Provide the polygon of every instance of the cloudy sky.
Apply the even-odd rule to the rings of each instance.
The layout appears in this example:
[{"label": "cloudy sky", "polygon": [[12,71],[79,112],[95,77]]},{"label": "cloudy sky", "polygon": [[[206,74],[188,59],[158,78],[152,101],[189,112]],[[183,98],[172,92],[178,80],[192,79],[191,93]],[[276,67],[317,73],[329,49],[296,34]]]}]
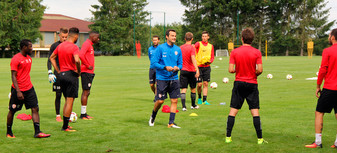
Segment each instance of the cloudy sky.
[{"label": "cloudy sky", "polygon": [[[61,14],[81,19],[86,19],[92,17],[90,10],[92,5],[97,4],[101,4],[96,0],[43,0],[43,4],[47,6],[46,13]],[[149,4],[145,8],[145,10],[152,12],[152,24],[163,24],[164,22],[163,18],[165,13],[166,23],[182,22],[182,17],[184,13],[185,7],[181,5],[180,0],[148,0]],[[330,13],[329,20],[337,19],[337,4],[336,0],[327,0],[328,2],[327,7],[331,7]],[[334,26],[336,29],[337,25]]]}]

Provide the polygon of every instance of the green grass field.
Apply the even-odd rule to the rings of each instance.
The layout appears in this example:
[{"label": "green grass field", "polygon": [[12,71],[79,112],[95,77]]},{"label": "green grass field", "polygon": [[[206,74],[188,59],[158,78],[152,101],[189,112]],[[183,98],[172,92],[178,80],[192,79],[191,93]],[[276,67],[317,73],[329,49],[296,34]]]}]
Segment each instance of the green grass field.
[{"label": "green grass field", "polygon": [[[67,133],[60,131],[62,124],[55,121],[54,98],[55,93],[51,92],[51,85],[48,81],[46,58],[34,59],[31,74],[31,78],[39,99],[42,132],[53,134],[50,138],[44,139],[33,138],[33,125],[31,121],[14,120],[13,131],[16,137],[15,139],[9,139],[5,137],[6,131],[6,118],[8,110],[8,96],[11,84],[10,73],[10,59],[0,59],[0,123],[0,152],[132,152],[210,152],[214,153],[223,152],[336,152],[330,148],[336,137],[336,121],[333,114],[326,114],[324,119],[323,142],[323,149],[308,149],[303,146],[314,141],[314,113],[317,100],[314,95],[316,85],[316,81],[308,81],[304,78],[314,77],[320,64],[321,57],[314,57],[310,60],[306,57],[268,57],[268,60],[263,59],[264,73],[258,78],[260,94],[261,117],[263,132],[263,137],[270,143],[263,145],[256,145],[257,140],[251,116],[246,103],[237,116],[232,135],[233,143],[229,144],[224,143],[226,124],[234,75],[228,73],[228,57],[224,57],[220,62],[218,56],[212,65],[211,81],[218,82],[218,89],[209,89],[208,100],[212,105],[208,106],[201,105],[199,110],[180,111],[176,116],[176,122],[182,129],[167,129],[169,114],[158,112],[155,127],[148,127],[148,120],[153,108],[153,96],[148,83],[148,70],[149,64],[148,57],[143,56],[140,60],[135,57],[96,57],[96,74],[88,104],[88,113],[95,118],[90,121],[79,120],[71,125],[78,131],[73,133]],[[76,98],[73,111],[80,115],[80,100]],[[222,83],[222,77],[228,77],[231,81],[227,84]],[[293,80],[285,80],[288,73],[293,75]],[[188,117],[191,112],[197,113],[199,117]],[[268,72],[274,75],[273,79],[266,79]],[[188,91],[187,105],[190,105],[190,95]],[[30,113],[30,110],[23,110],[18,113]],[[218,105],[224,101],[227,105]],[[181,110],[180,99],[178,109]],[[168,100],[164,104],[171,104]],[[62,108],[64,103],[62,98]]]}]

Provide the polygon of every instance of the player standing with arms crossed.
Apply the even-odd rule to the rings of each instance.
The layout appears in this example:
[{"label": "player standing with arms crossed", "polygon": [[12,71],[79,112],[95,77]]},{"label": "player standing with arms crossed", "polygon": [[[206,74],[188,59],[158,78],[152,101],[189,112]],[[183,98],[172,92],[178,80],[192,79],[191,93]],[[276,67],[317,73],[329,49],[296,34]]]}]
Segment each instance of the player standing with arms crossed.
[{"label": "player standing with arms crossed", "polygon": [[33,121],[35,134],[34,135],[35,138],[43,138],[50,137],[50,134],[45,134],[40,131],[40,124],[39,109],[37,96],[34,88],[31,82],[30,77],[30,73],[32,62],[32,60],[30,56],[32,52],[32,44],[30,40],[24,39],[20,42],[20,47],[21,51],[15,55],[12,59],[10,64],[11,68],[12,87],[11,88],[11,97],[9,103],[9,111],[7,117],[7,132],[6,136],[9,138],[15,138],[15,137],[12,131],[13,118],[15,113],[23,108],[23,103],[27,109],[31,109],[32,115],[32,119]]},{"label": "player standing with arms crossed", "polygon": [[93,44],[95,44],[99,42],[99,33],[93,31],[89,33],[89,37],[82,45],[80,53],[81,65],[81,74],[82,90],[83,88],[81,99],[81,114],[80,118],[86,120],[90,120],[94,117],[89,116],[87,113],[86,109],[87,107],[88,97],[90,94],[90,88],[91,90],[93,80],[95,75],[94,70],[95,61]]},{"label": "player standing with arms crossed", "polygon": [[[149,81],[151,89],[152,90],[155,95],[156,93],[156,84],[155,86],[156,78],[156,70],[153,65],[150,64],[149,75]],[[155,54],[156,48],[158,47],[160,40],[159,36],[155,35],[152,38],[153,46],[149,47],[148,52],[148,56],[151,64],[151,60],[152,58]],[[156,102],[156,98],[154,98],[154,102]]]},{"label": "player standing with arms crossed", "polygon": [[186,43],[180,47],[182,53],[183,61],[183,67],[180,73],[181,96],[182,108],[183,111],[187,111],[185,102],[186,100],[186,94],[189,83],[191,90],[191,109],[197,109],[200,107],[199,106],[195,104],[196,94],[196,83],[197,79],[199,76],[199,71],[196,60],[195,55],[195,48],[191,45],[193,40],[193,35],[190,31],[185,34],[185,39]]},{"label": "player standing with arms crossed", "polygon": [[[337,118],[337,69],[336,65],[337,59],[337,29],[333,29],[329,36],[329,44],[332,46],[323,50],[322,57],[321,65],[318,76],[317,82],[316,93],[316,97],[319,98],[317,104],[315,115],[315,142],[309,145],[305,145],[305,147],[310,148],[322,148],[322,137],[323,121],[323,117],[325,113],[331,113],[332,109],[334,109],[336,120]],[[336,139],[334,143],[331,147],[333,148],[337,148],[337,134]],[[323,90],[321,90],[321,85],[324,78],[324,83]]]},{"label": "player standing with arms crossed", "polygon": [[259,111],[259,93],[258,89],[257,78],[263,71],[262,61],[262,57],[261,52],[257,49],[251,46],[254,38],[254,32],[251,28],[247,28],[242,31],[242,46],[233,50],[230,55],[229,68],[229,73],[235,73],[235,79],[231,99],[230,110],[227,121],[227,136],[225,142],[230,143],[232,142],[231,135],[232,129],[234,125],[236,115],[243,105],[245,98],[247,102],[250,110],[253,117],[253,122],[256,132],[258,139],[257,143],[262,144],[267,143],[262,137],[262,131],[260,118]]},{"label": "player standing with arms crossed", "polygon": [[[78,39],[79,32],[78,28],[74,27],[69,29],[69,33],[68,40],[60,44],[55,50],[50,57],[51,62],[55,70],[56,70],[60,77],[59,76],[62,91],[66,101],[64,106],[63,113],[63,125],[61,129],[63,131],[70,132],[77,131],[72,129],[72,128],[68,126],[70,116],[72,111],[74,99],[78,97],[78,78],[80,74],[80,67],[79,48],[75,44]],[[59,59],[60,68],[56,65],[56,60],[57,56]]]},{"label": "player standing with arms crossed", "polygon": [[154,122],[159,109],[164,102],[167,97],[168,92],[170,97],[171,102],[170,115],[169,121],[168,128],[181,128],[174,123],[176,112],[178,99],[180,96],[180,84],[178,78],[178,72],[182,67],[182,54],[180,48],[174,44],[176,41],[176,34],[175,30],[170,29],[166,31],[166,36],[167,42],[161,45],[159,45],[153,58],[151,63],[156,69],[156,76],[157,86],[156,91],[157,89],[156,97],[157,101],[156,102],[149,121],[149,126],[154,126]]},{"label": "player standing with arms crossed", "polygon": [[[61,99],[62,94],[60,84],[59,77],[56,72],[56,70],[55,69],[53,74],[52,70],[52,66],[49,58],[58,45],[67,40],[68,34],[68,29],[66,28],[60,28],[59,35],[60,40],[56,42],[51,45],[48,57],[47,66],[48,70],[49,82],[52,83],[53,83],[53,90],[56,94],[55,101],[56,121],[58,122],[62,122],[62,119],[60,115],[60,111]],[[59,62],[58,58],[56,58],[56,62],[58,67],[59,67]]]},{"label": "player standing with arms crossed", "polygon": [[[198,100],[198,104],[202,104],[209,105],[211,104],[207,102],[208,87],[208,84],[210,81],[211,68],[210,65],[214,60],[214,46],[208,42],[209,37],[209,33],[207,31],[203,31],[202,34],[202,41],[198,42],[195,43],[196,53],[196,57],[198,68],[199,66],[200,75],[197,81]],[[203,99],[201,102],[201,91],[203,94]]]}]

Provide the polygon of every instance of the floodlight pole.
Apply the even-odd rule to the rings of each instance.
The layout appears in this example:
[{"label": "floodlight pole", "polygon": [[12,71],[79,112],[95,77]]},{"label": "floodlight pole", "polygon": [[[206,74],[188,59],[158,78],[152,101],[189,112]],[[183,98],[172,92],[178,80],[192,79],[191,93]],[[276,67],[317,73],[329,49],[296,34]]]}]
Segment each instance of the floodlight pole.
[{"label": "floodlight pole", "polygon": [[[164,43],[166,40],[166,35],[165,37],[166,33],[166,12],[162,11],[151,11],[150,14],[150,29],[151,27],[151,19],[152,21],[151,14],[154,13],[163,13],[164,15],[164,26],[163,24],[164,32],[163,30],[164,34]],[[151,37],[151,34],[150,35]]]},{"label": "floodlight pole", "polygon": [[152,27],[151,24],[152,16],[151,18],[152,13],[150,11],[150,46],[152,46],[152,40],[151,42],[152,35],[151,31]]},{"label": "floodlight pole", "polygon": [[165,15],[166,13],[164,11],[164,42],[166,42],[166,33],[165,24],[166,26],[165,21]]},{"label": "floodlight pole", "polygon": [[239,45],[239,10],[237,10],[237,45]]},{"label": "floodlight pole", "polygon": [[135,56],[136,48],[135,47],[136,43],[135,36],[135,9],[133,12],[133,24],[134,26],[133,31],[134,43],[133,47],[134,53],[133,51],[133,56]]}]

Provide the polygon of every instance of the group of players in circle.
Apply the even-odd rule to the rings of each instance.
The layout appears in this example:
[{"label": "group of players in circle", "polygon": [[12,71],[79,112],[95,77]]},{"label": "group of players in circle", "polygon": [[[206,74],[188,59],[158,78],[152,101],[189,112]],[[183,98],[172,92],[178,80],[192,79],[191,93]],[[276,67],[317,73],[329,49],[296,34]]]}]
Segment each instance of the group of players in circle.
[{"label": "group of players in circle", "polygon": [[[196,98],[196,87],[198,94],[198,105],[211,105],[207,100],[208,84],[210,80],[211,69],[210,65],[214,60],[214,47],[208,42],[210,34],[206,31],[202,32],[202,40],[193,44],[193,35],[190,31],[185,34],[185,44],[179,47],[174,44],[176,41],[176,31],[172,29],[168,29],[165,36],[167,41],[159,46],[160,39],[159,36],[153,36],[152,40],[153,44],[148,50],[148,54],[150,62],[149,77],[149,81],[151,89],[155,95],[154,100],[154,107],[148,123],[150,126],[154,126],[157,113],[169,93],[171,104],[168,128],[182,128],[175,123],[175,117],[177,109],[178,98],[181,98],[182,107],[182,111],[188,111],[185,103],[187,89],[189,84],[191,91],[191,109],[199,109],[195,102]],[[263,139],[259,109],[259,94],[257,78],[263,72],[262,59],[262,55],[259,50],[251,46],[254,39],[254,32],[252,28],[246,28],[241,33],[242,46],[233,50],[230,55],[228,71],[235,74],[235,79],[231,97],[230,110],[227,119],[227,131],[225,141],[227,143],[231,143],[232,139],[231,135],[235,120],[237,114],[246,99],[253,118],[253,124],[255,128],[257,136],[257,144],[264,144],[269,143]],[[331,47],[324,49],[322,57],[322,62],[317,83],[317,88],[316,95],[319,99],[318,101],[315,116],[316,138],[315,143],[304,146],[308,148],[322,148],[321,139],[324,113],[329,113],[334,109],[337,120],[337,68],[334,68],[334,64],[337,60],[337,29],[333,29],[329,36],[329,40]],[[337,149],[337,135],[336,140],[331,147]],[[321,93],[321,85],[324,78],[325,82]],[[180,71],[180,75],[178,79],[178,71]]]},{"label": "group of players in circle", "polygon": [[[89,33],[89,38],[82,44],[81,51],[76,44],[79,36],[79,29],[75,27],[68,29],[66,28],[60,28],[59,35],[60,40],[52,45],[49,52],[49,56],[47,64],[48,70],[49,82],[53,84],[53,90],[56,94],[55,102],[56,118],[57,122],[63,122],[62,131],[68,132],[72,132],[76,131],[69,124],[69,119],[72,111],[74,99],[78,97],[79,80],[79,76],[81,76],[82,87],[81,106],[81,114],[80,118],[84,120],[92,120],[93,117],[89,116],[86,111],[88,98],[94,77],[94,65],[95,64],[93,43],[94,44],[99,42],[99,33],[94,31]],[[30,79],[30,72],[32,63],[32,59],[30,56],[32,52],[32,42],[27,39],[23,39],[20,43],[20,49],[22,50],[13,57],[10,64],[11,68],[11,76],[12,80],[11,95],[9,103],[9,111],[7,117],[7,130],[6,137],[11,138],[15,138],[12,129],[14,114],[21,109],[25,105],[26,109],[31,109],[34,128],[34,138],[45,138],[50,137],[50,134],[43,133],[40,129],[39,109],[37,96]],[[62,93],[65,98],[65,102],[63,110],[63,121],[60,115],[60,103]],[[51,65],[55,68],[53,73]]]}]

